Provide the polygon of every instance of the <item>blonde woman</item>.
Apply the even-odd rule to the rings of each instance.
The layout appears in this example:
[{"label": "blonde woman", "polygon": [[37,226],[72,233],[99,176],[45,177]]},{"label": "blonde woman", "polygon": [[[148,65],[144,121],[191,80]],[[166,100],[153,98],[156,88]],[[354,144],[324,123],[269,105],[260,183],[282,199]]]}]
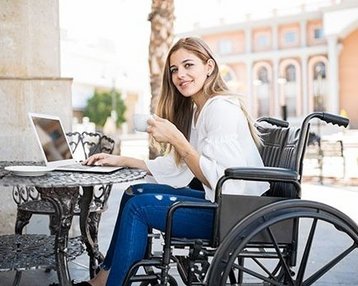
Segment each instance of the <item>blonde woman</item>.
[{"label": "blonde woman", "polygon": [[[144,258],[147,241],[148,229],[153,228],[164,231],[167,211],[174,202],[183,200],[197,202],[214,200],[215,185],[227,167],[242,166],[259,167],[263,166],[257,147],[259,138],[246,110],[241,97],[232,93],[220,76],[218,65],[207,44],[197,38],[182,38],[169,51],[164,69],[161,96],[159,100],[157,114],[148,121],[147,131],[155,141],[166,147],[166,154],[153,160],[145,161],[128,157],[103,154],[94,155],[87,160],[85,164],[117,165],[145,169],[156,183],[137,184],[130,187],[123,196],[111,243],[105,259],[97,276],[90,281],[77,284],[84,286],[122,285],[129,268],[136,262]],[[175,216],[173,234],[178,237],[197,238],[210,238],[213,224],[213,209],[180,209]],[[225,193],[260,195],[268,189],[267,183],[246,182],[239,181],[226,184]]]}]

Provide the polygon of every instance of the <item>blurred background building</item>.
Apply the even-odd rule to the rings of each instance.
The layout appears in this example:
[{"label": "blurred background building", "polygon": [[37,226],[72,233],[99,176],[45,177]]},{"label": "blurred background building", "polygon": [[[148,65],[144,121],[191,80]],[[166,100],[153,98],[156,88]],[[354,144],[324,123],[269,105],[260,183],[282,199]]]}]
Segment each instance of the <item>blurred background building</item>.
[{"label": "blurred background building", "polygon": [[225,78],[233,88],[247,96],[248,105],[255,117],[266,116],[286,117],[291,123],[300,122],[305,115],[313,111],[326,111],[349,116],[352,128],[358,128],[357,100],[358,86],[355,81],[358,76],[358,6],[357,1],[320,1],[313,4],[303,4],[286,10],[274,9],[263,18],[255,19],[249,13],[241,22],[233,23],[227,23],[223,20],[221,24],[214,26],[201,27],[199,23],[193,30],[179,35],[196,35],[204,39],[218,56],[222,67],[222,72]]},{"label": "blurred background building", "polygon": [[[355,51],[358,47],[358,1],[345,0],[299,1],[290,3],[290,7],[279,7],[272,9],[257,9],[248,14],[239,14],[240,0],[237,12],[233,8],[233,1],[221,0],[206,4],[216,16],[210,21],[203,17],[190,21],[190,12],[196,8],[183,10],[184,3],[176,3],[176,26],[177,36],[194,35],[206,40],[218,57],[224,77],[232,88],[245,95],[250,109],[254,117],[266,115],[286,118],[293,124],[298,123],[308,113],[314,111],[327,111],[348,116],[351,120],[351,128],[358,128],[358,115],[355,111],[358,86],[353,83],[358,74],[358,57]],[[134,63],[138,65],[136,69],[131,69],[123,61],[126,57],[122,52],[118,52],[118,45],[127,47],[132,41],[138,50],[138,55],[147,53],[146,46],[140,50],[134,39],[123,38],[119,41],[117,35],[93,33],[91,37],[76,33],[72,23],[65,20],[72,2],[66,0],[60,1],[61,42],[61,76],[73,78],[72,91],[72,103],[74,115],[81,123],[82,113],[88,99],[96,89],[109,90],[113,88],[120,90],[127,106],[127,126],[123,128],[125,132],[133,132],[131,119],[134,112],[148,111],[150,99],[147,64],[146,60]],[[141,15],[143,22],[137,24],[148,29],[148,23],[145,23],[145,15]],[[143,44],[147,45],[148,41],[142,30],[141,36]],[[188,16],[188,22],[183,25],[185,12]],[[125,1],[118,1],[125,5],[130,5]]]}]

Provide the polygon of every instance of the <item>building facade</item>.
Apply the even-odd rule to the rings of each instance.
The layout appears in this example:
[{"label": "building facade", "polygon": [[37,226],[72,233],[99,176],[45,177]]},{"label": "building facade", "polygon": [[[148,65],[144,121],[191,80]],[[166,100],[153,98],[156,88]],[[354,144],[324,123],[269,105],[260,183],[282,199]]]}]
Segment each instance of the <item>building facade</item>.
[{"label": "building facade", "polygon": [[199,36],[207,42],[218,58],[224,78],[237,91],[246,95],[249,108],[255,117],[266,116],[285,117],[292,123],[300,122],[305,115],[314,111],[324,111],[347,115],[351,120],[351,127],[358,128],[358,114],[356,110],[358,103],[358,85],[354,84],[358,76],[358,1],[325,1],[323,6],[310,7],[302,5],[293,15],[281,14],[278,10],[272,11],[269,18],[253,20],[249,16],[241,23],[224,24],[214,27],[195,27],[195,30],[184,34]]}]

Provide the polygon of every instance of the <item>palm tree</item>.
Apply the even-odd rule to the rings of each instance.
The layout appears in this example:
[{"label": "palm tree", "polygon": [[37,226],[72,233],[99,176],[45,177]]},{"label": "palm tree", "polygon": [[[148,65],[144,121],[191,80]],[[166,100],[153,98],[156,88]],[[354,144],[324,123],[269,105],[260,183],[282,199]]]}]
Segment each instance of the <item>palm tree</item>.
[{"label": "palm tree", "polygon": [[[151,23],[151,31],[149,49],[149,68],[150,72],[151,98],[151,104],[150,108],[151,114],[155,112],[159,96],[161,83],[161,76],[165,61],[166,55],[173,42],[174,32],[173,26],[174,24],[174,0],[152,0],[151,12],[148,17],[148,19]],[[157,151],[150,147],[149,150],[149,157],[153,159],[158,155]]]},{"label": "palm tree", "polygon": [[149,48],[149,60],[150,78],[151,92],[152,96],[151,101],[150,111],[154,112],[156,107],[159,95],[161,82],[161,75],[166,55],[173,42],[174,32],[173,26],[174,24],[174,0],[152,0],[152,4],[151,13],[149,14],[148,19],[151,23],[151,32]]}]

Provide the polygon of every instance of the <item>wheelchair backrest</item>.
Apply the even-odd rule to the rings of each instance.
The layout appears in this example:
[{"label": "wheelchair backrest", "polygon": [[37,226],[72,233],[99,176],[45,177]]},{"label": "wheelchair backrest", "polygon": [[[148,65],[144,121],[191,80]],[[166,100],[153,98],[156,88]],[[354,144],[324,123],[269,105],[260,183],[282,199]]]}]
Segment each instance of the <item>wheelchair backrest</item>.
[{"label": "wheelchair backrest", "polygon": [[[288,169],[296,171],[301,177],[302,173],[302,165],[303,155],[305,148],[298,148],[298,144],[305,144],[307,135],[308,134],[301,134],[301,129],[292,127],[280,126],[269,124],[264,121],[258,121],[256,125],[263,143],[259,149],[264,165],[267,167],[276,167]],[[291,184],[276,182],[270,182],[270,190],[264,194],[267,196],[291,198],[298,198],[301,196]]]}]

